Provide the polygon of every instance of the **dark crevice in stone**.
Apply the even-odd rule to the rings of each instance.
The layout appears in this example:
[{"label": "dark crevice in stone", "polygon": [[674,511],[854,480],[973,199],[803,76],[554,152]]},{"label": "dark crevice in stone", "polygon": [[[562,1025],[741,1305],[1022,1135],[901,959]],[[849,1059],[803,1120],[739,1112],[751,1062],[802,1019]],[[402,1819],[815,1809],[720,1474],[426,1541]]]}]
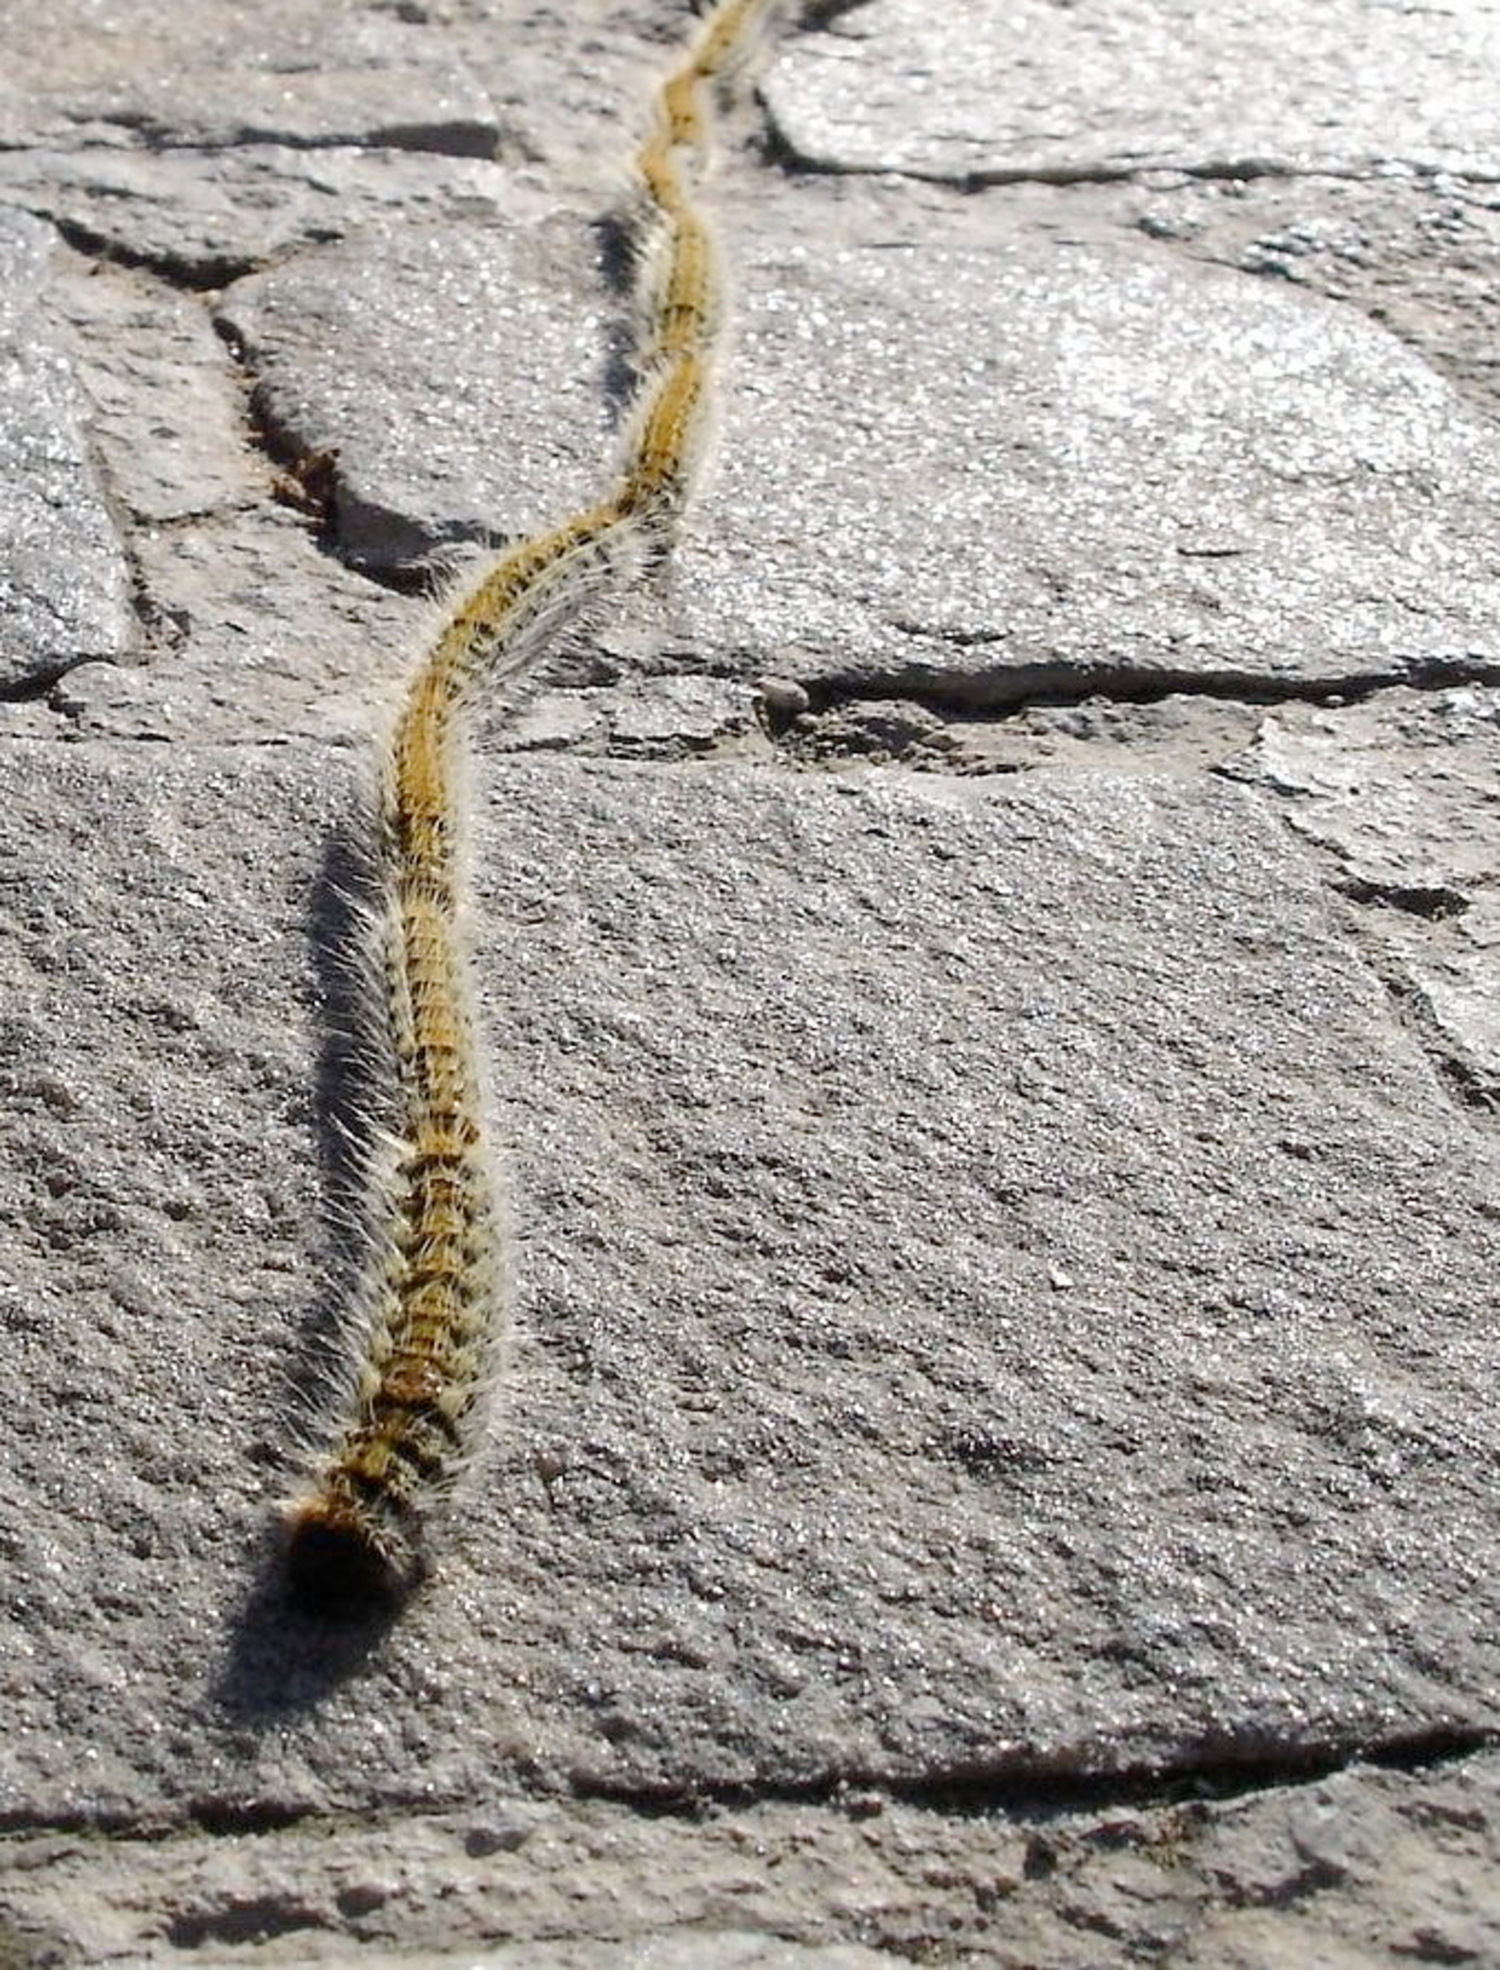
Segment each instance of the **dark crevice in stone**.
[{"label": "dark crevice in stone", "polygon": [[1262,1744],[1208,1746],[1201,1760],[1162,1768],[1127,1768],[1115,1773],[1026,1772],[967,1765],[911,1776],[856,1770],[813,1776],[803,1781],[776,1780],[692,1787],[618,1785],[597,1776],[574,1775],[573,1788],[576,1797],[607,1800],[649,1815],[691,1817],[715,1806],[743,1807],[762,1803],[852,1805],[874,1793],[893,1802],[965,1817],[1050,1818],[1063,1814],[1233,1799],[1318,1782],[1359,1767],[1406,1773],[1435,1771],[1500,1744],[1500,1732],[1437,1726],[1376,1744],[1356,1743],[1344,1750],[1302,1751]]},{"label": "dark crevice in stone", "polygon": [[186,258],[171,254],[155,254],[135,249],[82,222],[59,215],[43,206],[25,208],[35,217],[51,225],[68,245],[92,260],[99,260],[151,274],[177,290],[193,293],[212,293],[257,270],[258,263],[251,257],[225,254]]},{"label": "dark crevice in stone", "polygon": [[798,24],[802,29],[821,28],[834,19],[863,6],[871,4],[871,0],[803,0]]},{"label": "dark crevice in stone", "polygon": [[1472,899],[1457,890],[1441,885],[1405,885],[1347,876],[1335,885],[1341,893],[1356,903],[1369,906],[1394,909],[1427,921],[1439,922],[1462,915],[1470,908]]},{"label": "dark crevice in stone", "polygon": [[[571,1797],[617,1805],[647,1817],[695,1819],[716,1810],[774,1804],[821,1805],[864,1818],[891,1802],[962,1817],[1046,1822],[1064,1815],[1209,1804],[1299,1788],[1362,1769],[1411,1775],[1440,1774],[1474,1756],[1500,1748],[1500,1731],[1438,1725],[1375,1743],[1354,1742],[1343,1749],[1300,1752],[1262,1742],[1207,1744],[1202,1759],[1169,1766],[1081,1774],[1052,1768],[1030,1773],[967,1764],[910,1776],[853,1769],[788,1780],[639,1785],[574,1774]],[[194,1831],[230,1837],[276,1834],[300,1826],[371,1826],[398,1812],[404,1821],[414,1809],[423,1818],[466,1811],[474,1802],[462,1796],[432,1797],[366,1812],[249,1798],[205,1797],[188,1800],[182,1817]],[[50,1814],[12,1810],[0,1813],[0,1833],[73,1832],[156,1841],[170,1839],[181,1830],[176,1817],[117,1807]],[[533,1775],[517,1785],[517,1798],[538,1799],[558,1795]]]},{"label": "dark crevice in stone", "polygon": [[211,158],[243,150],[272,149],[307,152],[334,150],[378,154],[391,151],[490,161],[499,158],[505,138],[493,125],[475,122],[393,124],[372,130],[311,134],[295,131],[245,128],[223,137],[181,135],[149,111],[83,112],[63,110],[74,127],[122,131],[139,141],[121,145],[97,137],[70,145],[53,138],[28,138],[10,142],[0,140],[0,155],[54,154],[62,149],[70,154],[197,155]]},{"label": "dark crevice in stone", "polygon": [[[340,501],[345,495],[336,450],[304,451],[276,416],[252,356],[232,324],[216,313],[212,325],[235,365],[245,389],[244,433],[246,444],[272,467],[272,497],[304,518],[312,541],[324,555],[384,590],[406,596],[431,596],[442,569],[417,557],[424,537],[398,512],[389,515],[392,534],[411,534],[411,556],[373,564],[346,552],[340,525]],[[499,546],[502,537],[492,536],[481,544]]]},{"label": "dark crevice in stone", "polygon": [[1417,1040],[1428,1057],[1444,1091],[1455,1106],[1473,1117],[1493,1117],[1500,1114],[1500,1080],[1481,1066],[1455,1055],[1444,1037],[1424,1014],[1412,1015],[1409,997],[1387,979],[1387,988],[1407,1012]]},{"label": "dark crevice in stone", "polygon": [[1062,187],[1143,183],[1164,172],[1186,181],[1244,183],[1263,179],[1292,183],[1316,178],[1374,184],[1394,170],[1421,182],[1448,175],[1435,166],[1394,159],[1340,165],[1331,161],[1300,165],[1257,156],[1211,158],[1191,162],[1161,158],[1110,163],[1102,161],[1050,166],[998,165],[967,172],[894,164],[848,164],[807,155],[793,143],[768,109],[765,155],[790,176],[897,178],[941,185],[963,194],[1030,185]]},{"label": "dark crevice in stone", "polygon": [[391,151],[493,161],[497,154],[500,133],[492,126],[475,122],[394,124],[370,130],[318,133],[247,127],[221,137],[196,137],[178,134],[150,112],[120,112],[95,119],[99,123],[128,132],[141,140],[134,148],[147,150],[157,155],[198,155],[213,157],[249,149],[276,149],[306,152],[334,150],[376,153]]},{"label": "dark crevice in stone", "polygon": [[[1033,707],[1066,707],[1095,699],[1148,706],[1176,697],[1195,697],[1252,705],[1299,703],[1334,707],[1362,702],[1388,690],[1500,684],[1500,663],[1456,656],[1384,671],[1357,672],[1324,678],[1282,678],[1236,669],[1193,671],[1121,664],[1052,662],[955,671],[915,663],[873,675],[831,674],[801,681],[813,712],[823,712],[844,704],[872,700],[906,700],[945,712],[1011,714]],[[970,647],[994,641],[988,631],[938,633],[955,647]],[[915,624],[897,624],[908,633],[934,634]]]},{"label": "dark crevice in stone", "polygon": [[229,1946],[262,1943],[293,1932],[328,1928],[328,1917],[291,1893],[231,1898],[221,1906],[180,1912],[170,1920],[165,1937],[174,1948],[197,1949],[209,1943]]},{"label": "dark crevice in stone", "polygon": [[1488,1116],[1500,1114],[1500,1081],[1474,1064],[1460,1059],[1449,1053],[1436,1057],[1436,1064],[1444,1085],[1456,1103],[1467,1110],[1478,1111]]},{"label": "dark crevice in stone", "polygon": [[267,460],[273,468],[271,490],[274,501],[299,515],[320,551],[337,558],[338,544],[336,527],[337,453],[331,450],[304,452],[294,447],[266,414],[264,393],[259,384],[251,384],[245,432],[250,447]]},{"label": "dark crevice in stone", "polygon": [[84,652],[49,665],[40,665],[24,678],[0,685],[0,704],[25,704],[45,701],[56,686],[74,670],[86,664],[97,662],[115,663],[117,659],[114,654],[105,652],[92,653]]},{"label": "dark crevice in stone", "polygon": [[[19,1808],[0,1811],[0,1835],[51,1833],[88,1834],[154,1842],[167,1840],[180,1830],[173,1817],[160,1808],[112,1805],[91,1810],[85,1807],[51,1813],[33,1814]],[[283,1832],[317,1817],[311,1807],[256,1799],[231,1802],[214,1799],[188,1800],[182,1816],[193,1830],[227,1837]]]},{"label": "dark crevice in stone", "polygon": [[[313,542],[323,554],[345,566],[354,567],[341,550],[337,521],[339,489],[338,458],[335,450],[308,452],[298,446],[270,412],[267,396],[248,349],[233,326],[216,312],[212,318],[213,329],[231,358],[244,389],[242,428],[245,444],[271,468],[271,497],[303,518]],[[397,593],[423,593],[431,581],[419,570],[400,569],[388,572],[356,566],[354,571]]]},{"label": "dark crevice in stone", "polygon": [[315,1816],[310,1808],[265,1801],[230,1802],[226,1800],[200,1799],[191,1803],[189,1813],[192,1824],[199,1830],[213,1834],[234,1835],[280,1832],[304,1823]]}]

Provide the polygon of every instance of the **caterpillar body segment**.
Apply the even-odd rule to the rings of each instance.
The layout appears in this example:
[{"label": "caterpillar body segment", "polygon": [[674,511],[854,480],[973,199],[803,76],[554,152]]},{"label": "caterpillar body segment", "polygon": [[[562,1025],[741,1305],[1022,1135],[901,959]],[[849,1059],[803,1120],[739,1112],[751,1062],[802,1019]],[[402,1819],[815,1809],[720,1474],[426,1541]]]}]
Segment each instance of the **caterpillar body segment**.
[{"label": "caterpillar body segment", "polygon": [[758,31],[769,22],[775,10],[776,0],[724,0],[707,11],[699,32],[691,46],[686,66],[697,76],[707,79],[719,79],[748,60],[755,47]]},{"label": "caterpillar body segment", "polygon": [[614,497],[575,515],[558,526],[503,550],[470,579],[447,609],[430,655],[411,687],[415,695],[427,673],[456,706],[475,685],[491,691],[524,673],[550,652],[555,638],[584,618],[631,563],[630,520]]},{"label": "caterpillar body segment", "polygon": [[[708,138],[708,111],[701,84],[702,76],[695,64],[678,70],[663,84],[658,97],[658,119],[660,132],[670,150],[685,152],[701,160],[706,151]],[[678,201],[675,209],[685,209],[685,196]]]},{"label": "caterpillar body segment", "polygon": [[705,358],[716,349],[725,311],[724,282],[717,243],[709,226],[699,215],[689,210],[670,222],[643,272],[640,316],[640,362],[643,369],[664,358],[689,353]]},{"label": "caterpillar body segment", "polygon": [[638,154],[635,167],[645,199],[646,210],[653,215],[674,214],[686,208],[688,203],[687,182],[680,162],[667,134],[663,132],[649,141]]},{"label": "caterpillar body segment", "polygon": [[351,1324],[360,1333],[360,1356],[348,1407],[311,1490],[292,1509],[288,1563],[297,1586],[313,1598],[342,1607],[408,1591],[425,1572],[423,1520],[457,1474],[468,1446],[466,1426],[494,1378],[498,1333],[490,1317],[497,1267],[498,1197],[482,1124],[484,1101],[459,923],[461,852],[452,707],[430,667],[415,683],[393,739],[384,822],[386,908],[381,928],[384,1036],[394,1087],[393,1141],[368,1220],[373,1246],[362,1304]]},{"label": "caterpillar body segment", "polygon": [[497,1282],[503,1258],[498,1193],[487,1145],[483,1081],[462,931],[465,866],[462,777],[470,718],[479,699],[529,672],[640,565],[668,548],[700,462],[714,393],[714,362],[725,310],[718,246],[695,196],[711,143],[713,88],[743,55],[772,0],[717,0],[657,93],[651,129],[635,160],[647,223],[637,270],[638,397],[613,483],[595,504],[487,559],[459,585],[408,685],[387,745],[378,829],[379,899],[373,936],[371,1052],[387,1069],[380,1108],[389,1139],[374,1149],[361,1223],[368,1250],[364,1282],[347,1321],[355,1362],[309,1488],[287,1510],[288,1570],[303,1593],[338,1611],[406,1593],[425,1574],[429,1518],[472,1450],[503,1333]]},{"label": "caterpillar body segment", "polygon": [[655,528],[671,529],[685,501],[701,451],[710,409],[707,363],[694,352],[686,352],[667,365],[651,383],[638,415],[637,430],[629,471],[621,490],[621,505]]}]

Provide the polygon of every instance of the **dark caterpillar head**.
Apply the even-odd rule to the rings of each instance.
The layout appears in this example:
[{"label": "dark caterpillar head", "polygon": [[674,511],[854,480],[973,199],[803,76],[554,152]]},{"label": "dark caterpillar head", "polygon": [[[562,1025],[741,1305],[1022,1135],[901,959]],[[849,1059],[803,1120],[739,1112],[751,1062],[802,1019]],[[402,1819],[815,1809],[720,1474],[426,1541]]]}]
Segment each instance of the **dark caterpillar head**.
[{"label": "dark caterpillar head", "polygon": [[421,1582],[427,1568],[413,1539],[401,1528],[389,1524],[387,1514],[358,1497],[345,1496],[335,1489],[299,1501],[288,1514],[286,1554],[287,1575],[298,1600],[317,1613],[356,1619],[404,1598]]}]

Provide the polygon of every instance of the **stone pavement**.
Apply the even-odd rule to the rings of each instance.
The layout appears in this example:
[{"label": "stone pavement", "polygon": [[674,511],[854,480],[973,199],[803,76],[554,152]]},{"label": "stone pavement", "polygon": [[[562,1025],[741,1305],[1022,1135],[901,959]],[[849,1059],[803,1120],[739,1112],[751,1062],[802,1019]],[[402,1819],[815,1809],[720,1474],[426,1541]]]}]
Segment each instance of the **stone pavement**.
[{"label": "stone pavement", "polygon": [[1500,1079],[1499,6],[1158,0],[817,4],[779,30],[736,110],[711,194],[736,282],[717,461],[675,562],[490,721],[474,777],[474,944],[494,1105],[511,1175],[516,1333],[486,1455],[453,1509],[438,1579],[389,1625],[324,1627],[285,1603],[273,1540],[339,1285],[349,1086],[346,881],[380,726],[427,625],[433,568],[565,512],[602,482],[624,393],[629,334],[608,221],[650,84],[688,21],[677,0],[263,0],[257,7],[62,0],[0,14],[0,1229],[9,1426],[0,1468],[0,1964],[396,1964],[835,1970],[892,1962],[1065,1966],[1500,1963],[1500,1594],[1494,1381]]}]

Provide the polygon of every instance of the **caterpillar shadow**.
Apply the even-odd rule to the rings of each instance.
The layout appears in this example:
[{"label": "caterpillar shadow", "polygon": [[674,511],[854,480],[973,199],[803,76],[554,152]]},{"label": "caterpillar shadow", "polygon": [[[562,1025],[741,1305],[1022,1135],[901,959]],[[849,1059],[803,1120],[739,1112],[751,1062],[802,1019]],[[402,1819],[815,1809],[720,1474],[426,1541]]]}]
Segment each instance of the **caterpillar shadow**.
[{"label": "caterpillar shadow", "polygon": [[600,383],[611,427],[617,431],[623,427],[635,405],[641,382],[636,339],[627,313],[643,251],[636,228],[624,209],[605,212],[592,222],[600,272],[607,288],[620,307],[604,327],[604,354]]},{"label": "caterpillar shadow", "polygon": [[[366,798],[330,827],[310,899],[306,921],[322,1024],[315,1070],[315,1138],[322,1224],[318,1285],[305,1324],[273,1398],[273,1432],[284,1456],[285,1417],[298,1419],[293,1436],[314,1446],[340,1389],[350,1309],[359,1305],[369,1246],[369,1224],[380,1180],[378,1148],[392,1085],[371,1004],[377,985],[378,879],[373,802]],[[232,1621],[229,1643],[214,1695],[222,1708],[252,1726],[312,1708],[366,1663],[399,1616],[401,1603],[389,1597],[318,1595],[316,1588],[292,1583],[280,1527],[268,1527],[251,1586]],[[299,1474],[286,1470],[289,1490]]]}]

